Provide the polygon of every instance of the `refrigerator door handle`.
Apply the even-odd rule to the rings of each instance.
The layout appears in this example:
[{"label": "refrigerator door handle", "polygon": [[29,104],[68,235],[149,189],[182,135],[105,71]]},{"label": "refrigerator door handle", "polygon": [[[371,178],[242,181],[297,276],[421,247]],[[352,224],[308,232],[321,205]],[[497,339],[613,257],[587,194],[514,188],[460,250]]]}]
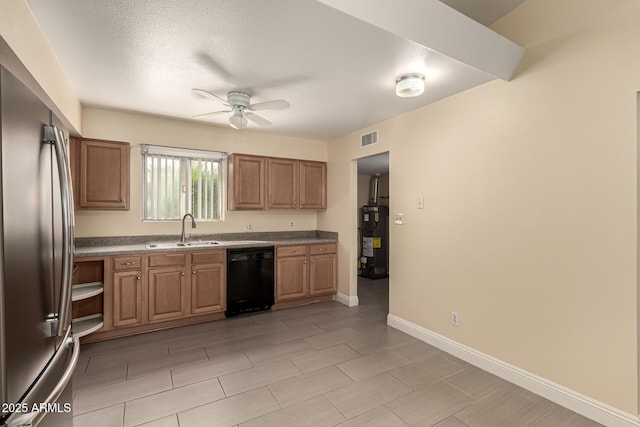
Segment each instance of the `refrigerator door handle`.
[{"label": "refrigerator door handle", "polygon": [[54,325],[53,335],[64,336],[69,325],[70,321],[69,317],[71,300],[71,283],[73,264],[74,233],[73,200],[69,159],[64,134],[54,126],[45,126],[46,141],[53,144],[58,167],[58,175],[60,183],[60,189],[62,212],[62,258],[61,279],[58,316],[57,321]]},{"label": "refrigerator door handle", "polygon": [[[72,347],[72,354],[69,362],[59,381],[49,394],[43,403],[36,403],[41,410],[23,414],[8,419],[7,427],[36,427],[47,414],[46,408],[56,403],[60,396],[71,380],[79,358],[80,350],[79,338],[68,335],[64,344]],[[50,364],[56,366],[56,357],[61,357],[65,353],[62,346],[58,351]],[[47,378],[47,372],[46,370],[37,382],[44,382]],[[34,388],[37,388],[38,383],[36,383]]]}]

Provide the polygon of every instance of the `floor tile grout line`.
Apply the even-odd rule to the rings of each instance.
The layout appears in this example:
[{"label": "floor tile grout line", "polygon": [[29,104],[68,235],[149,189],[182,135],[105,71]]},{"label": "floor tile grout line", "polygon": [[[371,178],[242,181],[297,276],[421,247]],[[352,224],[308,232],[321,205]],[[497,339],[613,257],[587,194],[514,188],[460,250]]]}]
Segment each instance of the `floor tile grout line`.
[{"label": "floor tile grout line", "polygon": [[[222,390],[222,388],[218,377],[205,380],[196,382],[197,383],[188,384],[179,387],[161,391],[147,395],[138,397],[124,402],[125,406],[125,418],[126,416],[126,407],[127,403],[130,403],[164,393],[180,389],[186,387],[201,383],[206,381],[210,381],[216,379]],[[223,400],[227,398],[226,394],[225,397],[218,399],[213,400],[200,405],[194,406],[181,411],[175,413],[176,417],[179,412],[183,412],[189,410],[202,406]],[[142,424],[168,417],[168,415],[164,415],[166,416],[145,421]]]},{"label": "floor tile grout line", "polygon": [[452,376],[450,375],[438,381],[442,382],[455,389],[470,397],[474,402],[478,402],[483,398],[478,398],[469,393],[453,384],[447,381],[446,378],[450,378]]},{"label": "floor tile grout line", "polygon": [[[411,425],[408,420],[406,420],[398,413],[388,406],[387,405],[397,399],[394,399],[393,401],[387,402],[382,405],[380,405],[384,407],[397,417],[404,423],[408,425]],[[398,399],[405,397],[411,393],[407,393],[397,398]]]}]

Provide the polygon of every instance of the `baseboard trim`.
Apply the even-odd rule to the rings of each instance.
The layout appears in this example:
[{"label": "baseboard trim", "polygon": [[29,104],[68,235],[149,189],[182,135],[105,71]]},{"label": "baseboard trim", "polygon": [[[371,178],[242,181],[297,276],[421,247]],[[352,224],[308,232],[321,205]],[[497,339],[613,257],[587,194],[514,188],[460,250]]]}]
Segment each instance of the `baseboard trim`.
[{"label": "baseboard trim", "polygon": [[640,427],[640,417],[625,412],[570,389],[488,355],[389,313],[387,320],[388,325],[436,347],[482,369],[541,396],[588,418],[610,427]]},{"label": "baseboard trim", "polygon": [[335,300],[349,307],[359,306],[359,299],[357,295],[353,296],[348,296],[344,294],[339,293],[335,293]]}]

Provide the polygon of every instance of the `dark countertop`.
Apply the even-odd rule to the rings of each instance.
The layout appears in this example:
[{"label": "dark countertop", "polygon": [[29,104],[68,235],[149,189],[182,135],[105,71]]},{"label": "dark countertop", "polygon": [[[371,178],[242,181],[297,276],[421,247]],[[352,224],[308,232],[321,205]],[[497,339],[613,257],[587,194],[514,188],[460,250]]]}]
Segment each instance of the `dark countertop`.
[{"label": "dark countertop", "polygon": [[198,236],[187,241],[207,241],[214,240],[221,243],[217,245],[197,246],[190,246],[160,247],[150,248],[148,244],[157,242],[161,243],[176,242],[180,239],[172,236],[142,236],[135,238],[98,238],[94,239],[86,238],[76,240],[76,247],[74,253],[75,257],[85,257],[152,253],[156,252],[197,251],[219,249],[279,246],[333,243],[337,243],[337,233],[321,232],[308,232],[284,233],[248,233],[244,234],[205,236]]}]

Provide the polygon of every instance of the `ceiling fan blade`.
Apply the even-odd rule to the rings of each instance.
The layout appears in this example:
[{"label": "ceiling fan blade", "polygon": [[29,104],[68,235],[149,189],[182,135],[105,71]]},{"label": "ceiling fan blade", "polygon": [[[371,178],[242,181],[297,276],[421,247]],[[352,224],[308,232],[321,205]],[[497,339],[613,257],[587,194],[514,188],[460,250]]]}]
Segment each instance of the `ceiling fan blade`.
[{"label": "ceiling fan blade", "polygon": [[229,106],[228,101],[208,91],[202,89],[194,88],[193,87],[192,91],[201,95],[207,98],[217,100],[217,101],[221,101],[224,105]]},{"label": "ceiling fan blade", "polygon": [[246,118],[261,126],[270,126],[272,123],[262,117],[250,112],[245,112],[245,114]]},{"label": "ceiling fan blade", "polygon": [[229,113],[233,111],[231,110],[219,110],[221,111],[217,111],[206,113],[200,114],[192,116],[193,118],[197,118],[205,116],[222,114],[223,113]]},{"label": "ceiling fan blade", "polygon": [[249,105],[248,109],[252,111],[266,110],[269,109],[276,110],[281,109],[285,109],[290,107],[290,103],[285,100],[281,99],[279,100],[275,100],[258,103]]}]

